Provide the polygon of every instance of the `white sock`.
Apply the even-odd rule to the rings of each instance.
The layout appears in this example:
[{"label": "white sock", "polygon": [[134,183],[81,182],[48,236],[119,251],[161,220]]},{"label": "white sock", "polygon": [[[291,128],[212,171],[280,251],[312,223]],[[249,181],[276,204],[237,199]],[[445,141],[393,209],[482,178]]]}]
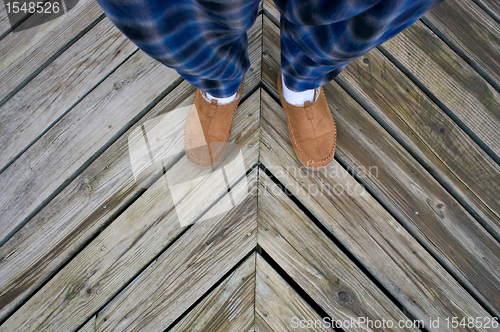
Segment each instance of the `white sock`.
[{"label": "white sock", "polygon": [[305,101],[309,101],[313,104],[314,98],[314,93],[315,89],[312,89],[300,92],[295,92],[288,89],[285,84],[283,74],[281,75],[283,90],[283,95],[286,101],[290,104],[298,106],[303,106],[305,102]]},{"label": "white sock", "polygon": [[207,98],[210,102],[213,99],[217,100],[219,106],[220,105],[228,104],[235,100],[237,93],[229,97],[220,98],[216,97],[213,96],[207,93],[206,94]]}]

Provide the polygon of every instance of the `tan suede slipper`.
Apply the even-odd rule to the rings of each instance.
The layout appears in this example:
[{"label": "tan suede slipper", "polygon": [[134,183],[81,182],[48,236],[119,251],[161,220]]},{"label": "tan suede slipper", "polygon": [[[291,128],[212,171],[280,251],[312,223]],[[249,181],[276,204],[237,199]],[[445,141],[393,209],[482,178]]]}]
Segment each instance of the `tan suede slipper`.
[{"label": "tan suede slipper", "polygon": [[288,103],[283,96],[281,76],[278,72],[278,87],[281,103],[286,115],[289,135],[292,143],[293,148],[300,162],[307,168],[311,170],[320,170],[328,165],[332,160],[334,156],[336,144],[336,126],[328,104],[322,87],[316,89],[315,94],[315,99],[313,103],[305,102],[304,106],[297,106]]},{"label": "tan suede slipper", "polygon": [[194,100],[187,118],[184,131],[185,152],[188,159],[198,168],[213,168],[221,159],[230,137],[235,112],[241,98],[244,82],[242,82],[236,96],[235,100],[229,104],[219,105],[216,100],[208,101],[206,94],[198,89],[196,89]]}]

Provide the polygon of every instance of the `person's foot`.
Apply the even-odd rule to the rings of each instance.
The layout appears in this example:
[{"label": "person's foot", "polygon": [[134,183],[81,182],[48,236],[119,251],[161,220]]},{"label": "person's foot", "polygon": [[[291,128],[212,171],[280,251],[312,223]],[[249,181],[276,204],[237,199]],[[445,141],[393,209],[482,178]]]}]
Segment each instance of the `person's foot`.
[{"label": "person's foot", "polygon": [[301,105],[292,105],[284,98],[281,73],[278,76],[278,87],[281,103],[286,115],[289,135],[292,143],[293,148],[300,162],[307,168],[313,170],[319,170],[328,165],[332,160],[334,156],[336,143],[336,125],[330,110],[322,87],[315,89],[315,94],[313,102],[307,100]]},{"label": "person's foot", "polygon": [[241,97],[244,83],[242,82],[236,96],[231,102],[223,104],[219,104],[217,99],[207,95],[197,88],[191,109],[186,120],[184,138],[186,156],[194,165],[200,168],[213,168],[220,161],[228,142],[231,133],[234,116]]}]

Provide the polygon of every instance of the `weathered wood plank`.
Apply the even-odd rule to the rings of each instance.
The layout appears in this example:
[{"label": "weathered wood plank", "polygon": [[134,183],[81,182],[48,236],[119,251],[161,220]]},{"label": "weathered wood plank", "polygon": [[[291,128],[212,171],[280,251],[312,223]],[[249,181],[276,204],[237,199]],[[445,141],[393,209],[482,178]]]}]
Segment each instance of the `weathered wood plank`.
[{"label": "weathered wood plank", "polygon": [[2,130],[0,134],[0,170],[23,150],[61,116],[137,49],[126,37],[105,18],[47,67],[35,78],[0,108],[0,115],[2,119]]},{"label": "weathered wood plank", "polygon": [[95,332],[95,323],[96,319],[94,315],[85,325],[78,330],[78,332]]},{"label": "weathered wood plank", "polygon": [[[60,51],[67,43],[71,41],[83,30],[104,14],[98,5],[94,0],[80,0],[76,6],[66,14],[44,24],[29,29],[14,33],[10,33],[0,41],[0,57],[2,61],[0,68],[0,100],[2,100],[15,88],[31,76],[34,71]],[[31,17],[24,22],[29,25]]]},{"label": "weathered wood plank", "polygon": [[[115,215],[130,203],[141,192],[141,188],[134,181],[128,149],[128,138],[134,127],[125,133],[57,196],[0,248],[0,291],[0,317],[4,317],[43,283],[55,271],[80,249],[84,244],[113,219]],[[184,81],[156,105],[141,121],[141,124],[176,108],[191,105],[194,88],[188,83]]]},{"label": "weathered wood plank", "polygon": [[252,254],[229,276],[215,289],[193,309],[177,324],[170,330],[171,332],[194,331],[209,331],[240,332],[250,330],[254,324],[255,303],[254,299],[256,276],[256,255]]},{"label": "weathered wood plank", "polygon": [[256,313],[255,314],[255,322],[254,331],[257,332],[274,332],[265,320],[260,314]]},{"label": "weathered wood plank", "polygon": [[3,190],[3,195],[0,199],[0,231],[3,240],[16,231],[20,224],[60,186],[90,158],[140,115],[144,108],[165,90],[178,84],[180,77],[175,70],[166,67],[139,51],[131,57],[101,84],[82,100],[56,124],[39,139],[0,175],[0,186]]},{"label": "weathered wood plank", "polygon": [[[338,126],[337,157],[345,163],[351,173],[356,173],[373,192],[377,193],[377,198],[408,228],[436,255],[446,262],[447,266],[469,283],[472,287],[496,308],[500,308],[500,299],[496,295],[500,290],[500,244],[474,220],[437,181],[368,114],[341,88],[334,81],[323,88]],[[263,61],[264,69],[263,74],[267,85],[276,91],[277,72],[279,68],[276,59],[270,59],[272,52],[268,52]],[[265,32],[263,47],[265,51],[278,45],[272,43],[275,39],[269,39]],[[284,121],[284,114],[279,113]],[[274,69],[268,72],[269,67]]]},{"label": "weathered wood plank", "polygon": [[[12,31],[12,27],[14,26],[14,28],[20,26],[26,19],[32,15],[31,13],[27,12],[26,13],[20,10],[9,18],[6,5],[5,4],[6,1],[2,1],[0,5],[0,40],[2,39]],[[38,17],[44,19],[44,20],[56,17],[60,15],[56,13],[52,13],[48,17],[47,14],[39,14]],[[31,0],[19,0],[18,3],[21,9],[24,3],[29,3]],[[30,27],[35,21],[32,18]],[[25,29],[30,26],[24,26]],[[12,1],[11,4],[12,7]]]},{"label": "weathered wood plank", "polygon": [[425,23],[430,25],[436,34],[444,38],[453,42],[455,47],[463,51],[468,58],[476,63],[484,72],[488,74],[490,79],[497,85],[497,90],[500,86],[500,58],[498,55],[500,52],[500,25],[487,14],[476,4],[472,1],[466,0],[455,0],[453,1],[445,1],[425,16],[423,19]]},{"label": "weathered wood plank", "polygon": [[339,79],[371,109],[377,117],[394,131],[413,153],[424,161],[447,186],[478,214],[491,232],[500,238],[500,202],[498,194],[500,190],[500,167],[465,133],[382,54],[375,49],[366,55],[352,63],[339,75]]},{"label": "weathered wood plank", "polygon": [[305,324],[305,328],[300,325],[300,322],[320,322],[322,319],[276,272],[259,254],[257,257],[257,264],[255,296],[255,314],[260,316],[275,332],[282,331],[291,331],[295,330],[306,331],[334,331],[326,325],[318,324],[309,327]]},{"label": "weathered wood plank", "polygon": [[463,60],[458,56],[436,35],[420,21],[414,24],[392,39],[382,45],[382,49],[386,50],[392,56],[437,98],[447,108],[498,156],[500,156],[500,94],[492,87]]},{"label": "weathered wood plank", "polygon": [[[339,75],[338,80],[342,82],[376,112],[376,116],[390,127],[405,142],[412,153],[425,161],[454,194],[466,203],[479,217],[483,224],[498,240],[500,236],[500,200],[498,194],[500,190],[500,167],[466,134],[440,109],[433,103],[403,74],[384,56],[378,50],[374,49],[366,55],[354,61]],[[276,46],[263,49],[264,54],[263,59],[272,66],[262,66],[269,69],[262,72],[263,81],[275,83],[275,71],[279,66],[279,48]],[[268,40],[275,45],[280,45],[276,34],[277,28],[270,25],[268,21],[264,20],[264,41]]]},{"label": "weathered wood plank", "polygon": [[269,18],[277,25],[279,24],[280,18],[280,13],[275,4],[273,0],[263,0],[263,8],[264,12],[268,18]]},{"label": "weathered wood plank", "polygon": [[115,297],[111,303],[98,313],[96,324],[97,331],[156,331],[166,328],[182,313],[187,309],[235,265],[256,246],[257,236],[256,196],[252,194],[256,185],[257,168],[248,175],[250,192],[244,201],[225,215],[195,223],[175,244],[159,257],[153,268],[147,271],[130,287]]},{"label": "weathered wood plank", "polygon": [[0,37],[9,32],[11,27],[10,24],[8,17],[7,10],[3,1],[0,4]]},{"label": "weathered wood plank", "polygon": [[476,3],[480,6],[486,11],[487,11],[489,15],[493,17],[498,22],[500,22],[500,3],[496,0],[475,0]]},{"label": "weathered wood plank", "polygon": [[[133,128],[125,133],[89,166],[58,195],[0,248],[0,285],[0,317],[2,317],[40,285],[72,255],[101,228],[111,220],[113,216],[137,196],[141,188],[135,184],[130,163],[127,140]],[[194,88],[184,81],[164,98],[139,121],[142,124],[171,110],[191,104]],[[249,93],[260,81],[261,28],[261,20],[257,20],[256,24],[249,32],[249,54],[251,61],[250,69],[245,77],[244,95]],[[233,138],[236,144],[246,140],[258,129],[258,113],[244,103],[236,113],[233,128]]]},{"label": "weathered wood plank", "polygon": [[[307,218],[266,175],[261,173],[259,177],[259,243],[262,247],[309,296],[325,310],[334,320],[343,321],[357,321],[362,317],[375,321],[389,320],[396,322],[407,319],[404,315],[349,259],[326,235]],[[365,331],[367,326],[353,326],[345,328],[349,331]],[[263,103],[269,103],[268,97],[264,95]],[[386,329],[388,331],[397,331],[400,327]],[[266,116],[266,121],[272,119]]]},{"label": "weathered wood plank", "polygon": [[[177,211],[181,205],[187,206],[193,211],[203,211],[197,217],[214,216],[196,223],[155,262],[138,277],[142,280],[154,273],[165,276],[165,270],[173,273],[172,284],[181,282],[176,290],[188,292],[172,296],[182,296],[183,300],[170,323],[192,304],[236,263],[240,260],[255,246],[256,212],[256,202],[250,189],[255,185],[255,171],[248,176],[238,180],[241,167],[232,163],[225,165],[227,177],[234,186],[231,193],[240,193],[248,196],[239,206],[219,215],[228,204],[226,184],[222,183],[216,172],[210,173],[194,168],[184,156],[88,245],[22,306],[0,327],[0,331],[42,330],[50,326],[56,331],[73,331],[111,299],[186,229]],[[137,293],[132,300],[125,295],[136,289],[143,283],[134,283],[104,309],[107,314],[98,314],[95,330],[101,331],[106,326],[115,331],[114,323],[140,323],[122,310],[112,315],[112,309],[117,305],[146,305],[144,301],[137,301]],[[257,149],[258,131],[253,135],[238,143],[241,148],[252,144],[253,149],[245,149],[241,152],[247,166],[257,159]],[[179,181],[195,179],[204,174],[200,181],[185,187],[181,197],[172,198],[170,176]],[[179,264],[185,266],[186,271],[182,278],[178,280]],[[202,285],[189,287],[183,278]],[[157,274],[151,279],[145,279],[153,283],[162,280]],[[159,296],[150,283],[146,289]],[[207,272],[195,278],[197,269]],[[159,287],[167,287],[169,283],[161,282]],[[140,289],[142,296],[146,296],[146,290]],[[253,97],[258,101],[259,90]],[[133,313],[140,314],[140,307]],[[170,314],[175,314],[170,305]],[[161,306],[156,306],[153,310],[159,310]],[[198,190],[208,187],[212,190]],[[153,323],[152,319],[143,322]],[[259,105],[253,102],[257,110]],[[159,319],[165,317],[153,315]],[[217,203],[211,207],[211,202]]]},{"label": "weathered wood plank", "polygon": [[[475,294],[481,296],[495,307],[500,308],[500,299],[496,295],[500,288],[500,245],[459,203],[403,148],[360,106],[334,81],[324,87],[326,96],[338,127],[337,158],[343,161],[351,174],[356,173],[386,207],[394,215],[429,249],[446,263],[447,268],[452,270],[476,290]],[[263,48],[266,54],[263,58],[263,72],[264,82],[277,93],[276,85],[279,59],[272,58],[277,53],[269,50],[277,47],[276,38],[270,38],[271,31],[278,32],[265,24]],[[284,121],[284,113],[277,112]]]},{"label": "weathered wood plank", "polygon": [[[429,318],[444,320],[453,316],[462,317],[491,317],[415,239],[341,166],[334,160],[326,170],[319,172],[307,173],[300,165],[294,153],[288,136],[286,124],[275,112],[283,110],[269,97],[262,97],[268,100],[261,105],[261,140],[260,159],[264,166],[270,170],[320,221],[415,318],[423,320],[428,330],[433,330],[429,325]],[[454,330],[452,327],[440,326],[439,331]]]}]

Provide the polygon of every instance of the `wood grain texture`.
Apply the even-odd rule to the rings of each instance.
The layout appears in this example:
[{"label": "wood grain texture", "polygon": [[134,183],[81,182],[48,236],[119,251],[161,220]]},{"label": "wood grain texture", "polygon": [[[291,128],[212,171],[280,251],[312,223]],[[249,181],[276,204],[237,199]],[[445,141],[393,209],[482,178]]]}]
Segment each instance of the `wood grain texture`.
[{"label": "wood grain texture", "polygon": [[[73,40],[78,34],[103,14],[102,10],[94,0],[80,0],[76,6],[66,14],[44,24],[29,29],[14,33],[10,33],[0,41],[0,57],[2,60],[0,67],[0,100],[2,100],[15,88],[27,79],[43,64],[50,59],[69,42]],[[30,24],[30,17],[23,23]]]},{"label": "wood grain texture", "polygon": [[4,2],[2,1],[0,4],[0,36],[1,36],[9,32],[11,29],[10,23],[8,18],[7,9],[5,6]]},{"label": "wood grain texture", "polygon": [[[424,320],[427,330],[433,330],[429,325],[429,317],[444,319],[454,316],[461,317],[478,316],[491,317],[397,221],[335,160],[324,171],[308,173],[300,165],[291,146],[287,131],[286,122],[276,113],[284,111],[271,99],[263,94],[264,101],[261,108],[261,140],[260,159],[264,166],[270,170],[286,188],[302,202],[319,220],[366,268],[415,318]],[[440,326],[439,331],[449,330],[445,327]]]},{"label": "wood grain texture", "polygon": [[[45,281],[55,271],[80,249],[84,243],[97,234],[99,230],[113,220],[119,212],[141,193],[141,187],[135,183],[128,150],[128,137],[135,127],[126,132],[75,179],[58,195],[0,248],[0,291],[1,317],[5,317],[12,309]],[[180,85],[158,103],[141,121],[141,124],[176,108],[191,105],[194,88],[184,80]]]},{"label": "wood grain texture", "polygon": [[[334,81],[323,87],[338,128],[337,150],[336,155],[348,169],[349,173],[358,175],[389,211],[394,215],[423,243],[451,269],[464,280],[495,308],[500,311],[500,299],[496,295],[500,289],[500,245],[445,189],[358,104]],[[277,93],[276,85],[279,59],[271,57],[277,53],[268,50],[277,47],[276,42],[277,38],[269,38],[271,31],[277,32],[265,23],[263,47],[267,55],[263,57],[263,72],[264,82]],[[286,120],[283,113],[277,112],[283,120]]]},{"label": "wood grain texture", "polygon": [[78,332],[96,332],[95,329],[95,321],[96,319],[94,315],[87,323],[78,330]]},{"label": "wood grain texture", "polygon": [[[0,5],[0,40],[7,35],[12,32],[12,26],[17,27],[21,25],[24,21],[32,15],[31,13],[27,12],[26,13],[21,10],[17,13],[13,13],[11,8],[11,17],[9,18],[6,5],[6,1],[2,1]],[[51,18],[55,18],[58,14],[54,13],[49,16],[46,14],[39,15],[39,18],[46,20]],[[19,5],[17,6],[21,9],[25,2],[29,4],[30,0],[21,0],[17,1]],[[18,28],[13,31],[18,32]],[[34,20],[29,21],[33,24]],[[26,26],[23,27],[27,28]],[[11,4],[12,7],[12,1]]]},{"label": "wood grain texture", "polygon": [[[138,278],[146,278],[150,270],[160,274],[170,271],[176,277],[171,281],[180,282],[180,288],[187,280],[200,282],[207,290],[237,262],[243,258],[255,245],[256,211],[256,200],[250,189],[255,185],[255,173],[250,173],[246,180],[232,181],[235,185],[232,192],[247,192],[247,198],[239,206],[219,215],[226,207],[227,187],[219,182],[216,171],[209,174],[192,166],[185,156],[144,193],[109,226],[104,230],[18,310],[0,327],[0,331],[34,331],[48,328],[55,331],[73,331],[94,314],[96,310],[107,303],[142,270],[148,267]],[[103,322],[103,313],[98,315],[96,325],[99,332],[107,326],[113,331],[118,331],[119,327],[112,324],[128,322],[127,316],[120,308],[118,316],[112,316],[110,311],[116,305],[137,305],[146,303],[133,298],[128,298],[124,295],[136,288],[134,283],[104,309],[107,317]],[[196,212],[210,199],[216,204],[203,210],[197,217],[214,216],[196,223],[155,262],[149,264],[176,239],[186,227],[179,218],[178,209],[181,204],[187,204]],[[201,173],[206,175],[193,185],[185,185],[182,197],[174,199],[167,179],[172,176],[178,179],[196,179]],[[204,293],[201,286],[187,287],[186,292],[196,297],[189,302],[186,294],[182,294],[183,301],[180,305],[178,316]],[[254,147],[242,152],[244,159],[256,158],[257,144],[252,140],[241,142],[242,147],[252,142]],[[225,166],[228,179],[236,179],[240,170],[231,163]],[[194,277],[195,271],[203,266],[202,261],[209,265],[206,271],[198,279]],[[181,270],[177,264],[185,265],[188,269],[182,280],[176,279]],[[146,297],[146,290],[161,295],[149,284],[139,292]],[[172,265],[158,269],[168,257]],[[156,274],[150,282],[160,282],[161,278]],[[166,287],[169,283],[161,282],[161,287]],[[131,319],[134,324],[141,320]],[[164,316],[153,315],[159,319]],[[254,134],[253,139],[259,138]],[[212,191],[201,190],[208,188]]]},{"label": "wood grain texture", "polygon": [[274,332],[270,326],[268,324],[264,318],[260,314],[256,313],[255,314],[255,322],[254,331],[257,332]]},{"label": "wood grain texture", "polygon": [[118,66],[137,49],[109,20],[105,18],[47,67],[29,83],[0,108],[0,116],[2,120],[2,130],[0,134],[0,170],[66,112]]},{"label": "wood grain texture", "polygon": [[273,0],[264,0],[262,1],[263,5],[263,8],[264,12],[268,18],[269,18],[277,25],[279,24],[280,18],[280,13],[275,4]]},{"label": "wood grain texture", "polygon": [[500,4],[498,1],[494,0],[475,0],[476,3],[480,6],[486,11],[487,11],[490,16],[494,18],[497,22],[500,22]]},{"label": "wood grain texture", "polygon": [[252,254],[229,276],[197,305],[178,323],[169,331],[174,332],[192,331],[205,332],[220,331],[229,332],[235,332],[248,331],[254,326],[254,299],[256,276],[256,255]]},{"label": "wood grain texture", "polygon": [[[133,129],[130,129],[71,184],[0,249],[0,257],[5,258],[0,261],[0,296],[3,316],[48,278],[52,272],[62,264],[105,225],[142,190],[134,181],[128,151],[128,137]],[[240,106],[235,117],[231,141],[241,146],[245,163],[250,166],[258,160],[258,102],[259,94],[256,93]],[[173,109],[191,104],[193,88],[187,83],[183,83],[163,100],[142,120],[140,124]]]},{"label": "wood grain texture", "polygon": [[[403,140],[413,154],[425,161],[446,185],[478,215],[491,233],[500,239],[500,176],[500,167],[465,133],[439,108],[383,55],[376,48],[365,55],[350,63],[344,71],[338,76],[338,80],[345,83],[365,103],[374,110],[379,122],[383,121]],[[265,48],[263,59],[273,66],[263,66],[262,76],[264,82],[274,82],[276,73],[272,71],[279,67],[280,52],[277,46]],[[276,32],[277,28],[264,19],[264,40],[269,40],[271,45],[280,45]],[[499,137],[496,132],[493,137]]]},{"label": "wood grain texture", "polygon": [[[396,322],[407,318],[350,260],[318,227],[314,225],[302,211],[290,201],[282,191],[264,174],[259,175],[259,226],[258,241],[261,246],[310,297],[332,318],[339,321],[352,320],[357,321],[362,317],[372,320],[389,320]],[[367,326],[348,326],[347,331],[365,331]],[[400,327],[395,327],[386,331],[398,331]]]},{"label": "wood grain texture", "polygon": [[257,168],[248,175],[250,192],[247,197],[240,205],[217,217],[195,223],[186,233],[158,258],[153,267],[140,276],[133,284],[114,298],[112,302],[99,312],[96,323],[97,331],[158,331],[168,327],[182,313],[186,310],[235,265],[249,253],[256,245],[257,218],[256,214],[257,204],[256,195],[252,194],[256,185]]},{"label": "wood grain texture", "polygon": [[351,63],[339,76],[339,80],[348,86],[372,111],[378,117],[390,127],[408,147],[412,153],[422,159],[444,183],[448,186],[481,217],[494,234],[500,237],[500,201],[497,196],[500,191],[500,167],[465,133],[419,89],[384,56],[376,49]]},{"label": "wood grain texture", "polygon": [[456,47],[465,53],[468,58],[473,61],[483,70],[489,75],[490,79],[500,86],[500,58],[498,55],[500,52],[500,24],[494,20],[472,1],[468,0],[456,0],[452,1],[445,1],[438,6],[426,15],[423,19],[425,23],[429,24],[438,35],[447,39],[454,43],[454,47]]},{"label": "wood grain texture", "polygon": [[49,130],[0,175],[0,187],[5,188],[0,201],[0,231],[3,239],[13,233],[23,221],[91,157],[143,112],[146,107],[166,89],[176,86],[180,81],[180,77],[175,70],[165,67],[142,52],[137,52],[131,57],[101,84],[82,100],[55,125]]},{"label": "wood grain texture", "polygon": [[316,327],[311,327],[301,328],[298,324],[297,320],[306,321],[321,321],[322,319],[286,282],[260,255],[257,255],[256,270],[255,309],[255,314],[263,317],[266,322],[274,332],[299,330],[302,331],[334,331],[326,326],[316,324]]},{"label": "wood grain texture", "polygon": [[468,128],[492,150],[496,155],[500,157],[500,94],[492,87],[436,35],[422,23],[418,21],[391,40],[383,44],[382,48],[392,56],[425,87]]},{"label": "wood grain texture", "polygon": [[[119,211],[138,195],[142,187],[136,185],[132,172],[128,148],[128,137],[135,127],[132,127],[105,151],[59,194],[50,202],[8,241],[0,249],[0,318],[4,316],[14,306],[42,283],[70,257],[101,228],[112,220]],[[138,126],[173,109],[191,105],[194,87],[184,81],[165,97],[139,121]],[[245,77],[244,94],[248,94],[260,81],[261,20],[249,32],[249,56],[251,60],[250,69]],[[256,133],[258,126],[258,112],[253,108],[248,107],[249,103],[243,103],[236,113],[233,126],[234,142],[239,143],[247,140]],[[246,145],[245,149],[252,148]]]}]

